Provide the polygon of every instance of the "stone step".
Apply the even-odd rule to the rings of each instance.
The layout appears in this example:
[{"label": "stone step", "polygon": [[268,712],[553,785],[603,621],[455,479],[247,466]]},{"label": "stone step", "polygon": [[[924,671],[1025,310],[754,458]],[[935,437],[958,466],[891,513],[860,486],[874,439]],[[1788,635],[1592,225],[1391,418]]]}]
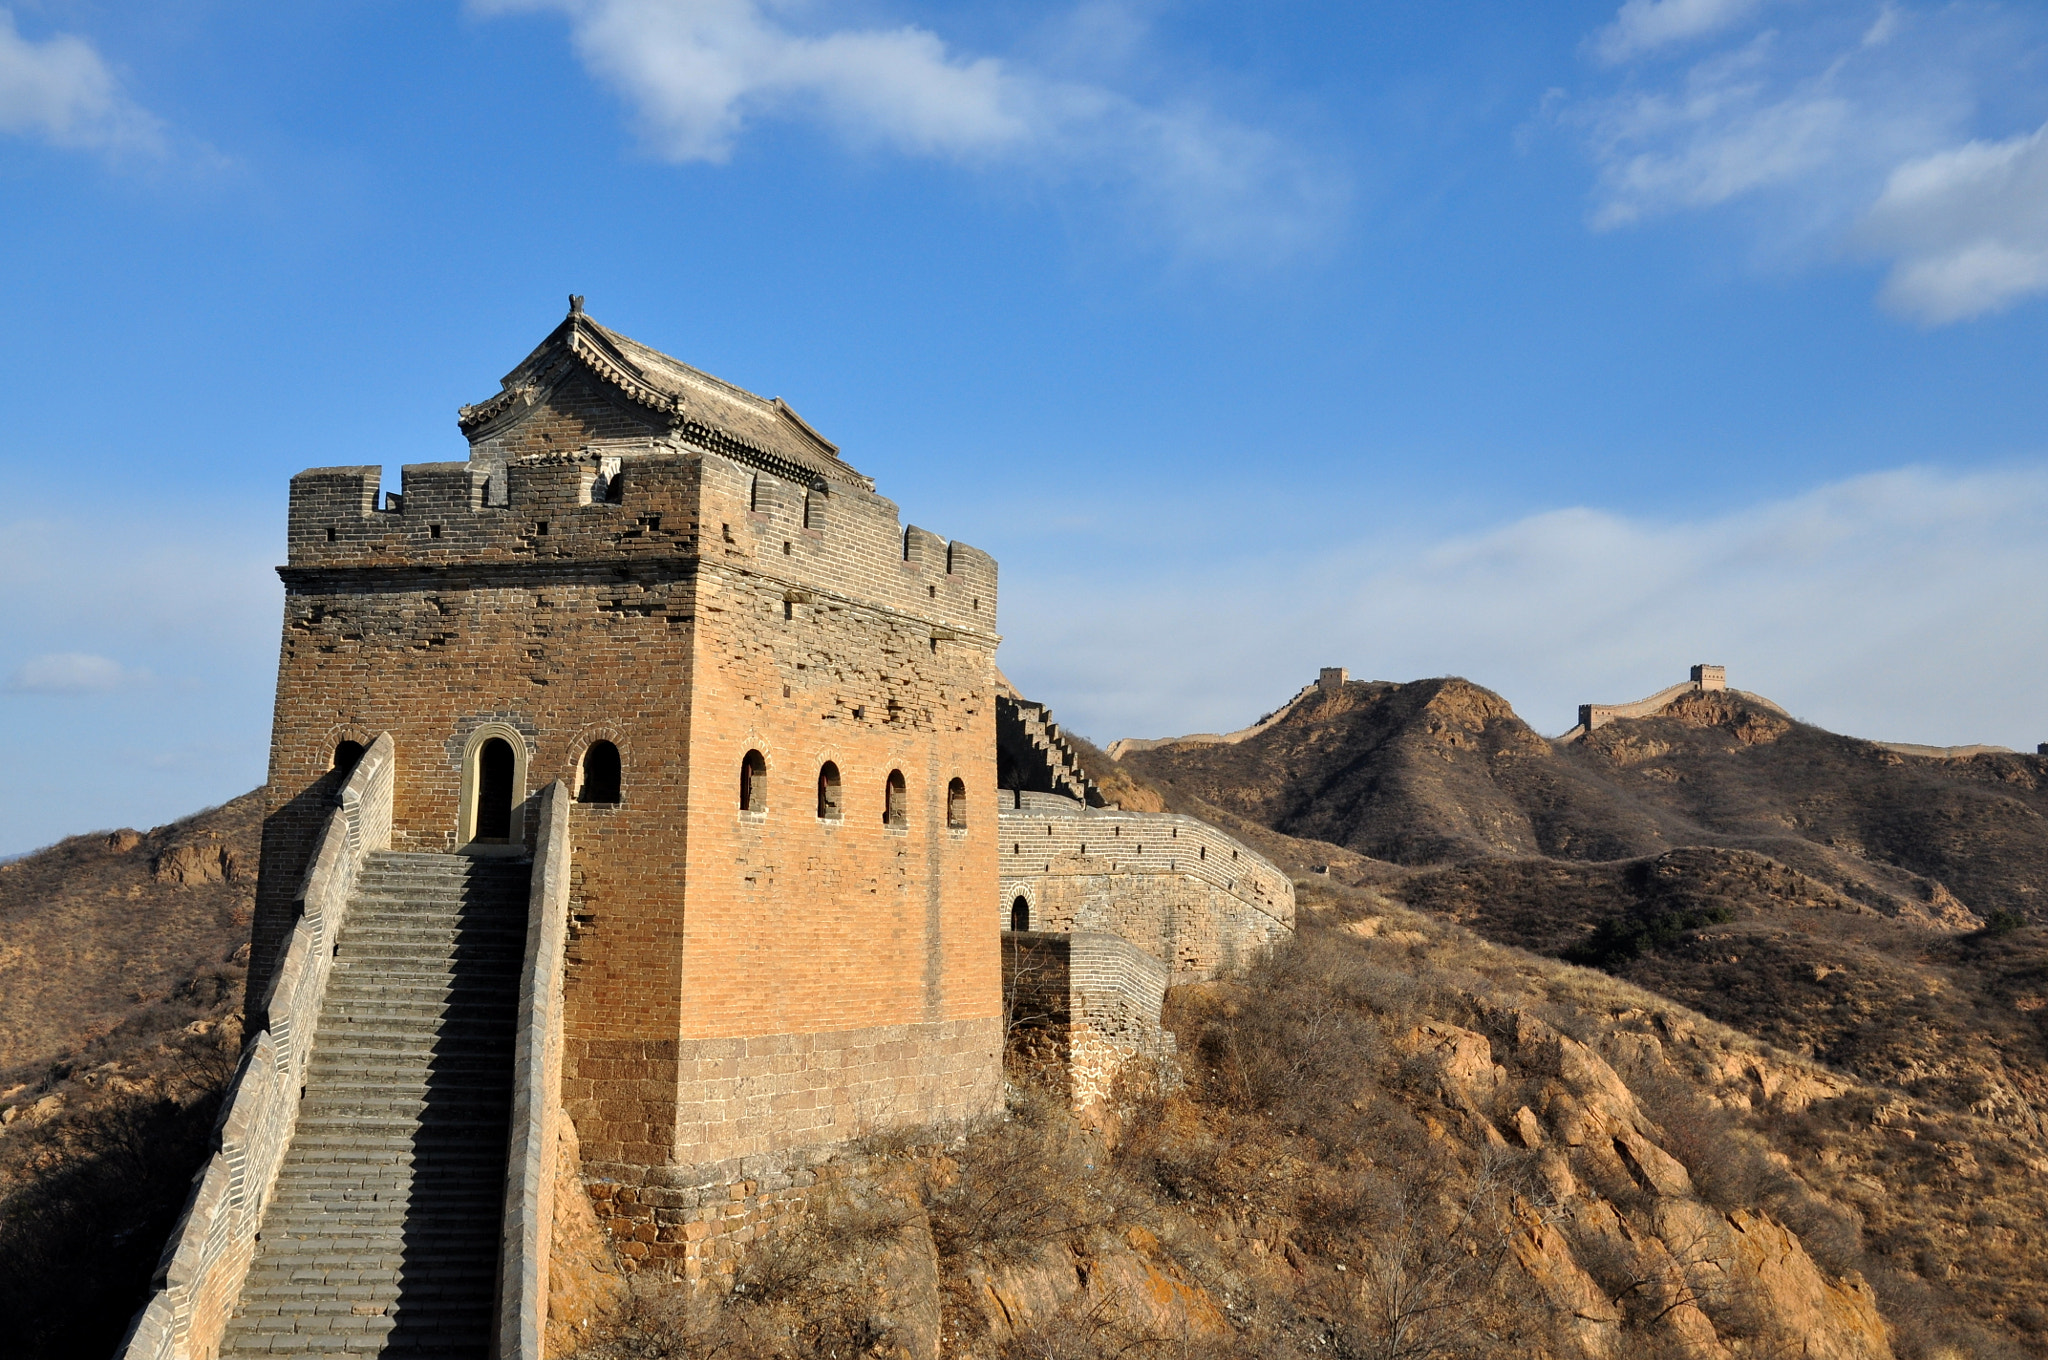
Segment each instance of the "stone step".
[{"label": "stone step", "polygon": [[323,1024],[333,1020],[343,1022],[372,1018],[407,1018],[423,1026],[439,1029],[444,1021],[471,1020],[501,1020],[508,1024],[515,1023],[516,1000],[500,995],[419,996],[388,988],[366,989],[359,993],[330,999],[329,1015],[323,1016]]},{"label": "stone step", "polygon": [[441,891],[417,885],[393,885],[360,891],[352,897],[348,917],[352,922],[359,913],[369,916],[400,914],[454,914],[466,911],[482,914],[521,914],[526,907],[528,898],[525,890],[505,891],[467,886],[454,887]]},{"label": "stone step", "polygon": [[512,1098],[513,1054],[525,940],[528,863],[427,854],[373,854],[351,902],[307,1070],[306,1090],[245,1284],[221,1351],[222,1358],[283,1355],[486,1356],[492,1329]]},{"label": "stone step", "polygon": [[489,959],[501,954],[523,953],[524,927],[506,928],[418,923],[353,928],[342,941],[337,959],[401,949],[414,957],[425,959],[447,959],[472,956]]},{"label": "stone step", "polygon": [[374,945],[360,942],[336,955],[329,986],[354,986],[355,979],[365,974],[405,984],[435,984],[461,979],[492,987],[515,985],[523,968],[523,948],[509,944],[485,948],[466,945],[460,949],[434,953],[400,944]]}]

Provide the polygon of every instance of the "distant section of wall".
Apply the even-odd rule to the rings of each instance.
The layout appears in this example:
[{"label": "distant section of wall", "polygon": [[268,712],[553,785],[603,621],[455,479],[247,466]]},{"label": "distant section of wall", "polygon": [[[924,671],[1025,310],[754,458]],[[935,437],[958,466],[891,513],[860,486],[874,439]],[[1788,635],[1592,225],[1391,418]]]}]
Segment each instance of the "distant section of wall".
[{"label": "distant section of wall", "polygon": [[1579,724],[1573,731],[1565,734],[1563,740],[1573,740],[1618,719],[1630,719],[1654,716],[1679,697],[1689,693],[1726,690],[1726,669],[1722,665],[1701,663],[1691,667],[1689,679],[1636,702],[1616,705],[1582,704],[1579,708]]},{"label": "distant section of wall", "polygon": [[[1942,747],[1908,743],[1886,742],[1879,741],[1872,744],[1897,753],[1927,758],[1965,758],[1981,754],[2017,754],[2010,748],[2001,745],[1981,744]],[[2048,754],[2048,747],[2043,747],[2038,754]]]},{"label": "distant section of wall", "polygon": [[1151,750],[1166,746],[1183,745],[1237,744],[1261,733],[1280,721],[1297,705],[1312,694],[1331,691],[1348,682],[1348,671],[1343,668],[1322,668],[1318,680],[1305,686],[1280,707],[1246,728],[1225,734],[1201,733],[1158,739],[1123,738],[1113,742],[1105,749],[1112,758],[1120,760],[1129,752]]}]

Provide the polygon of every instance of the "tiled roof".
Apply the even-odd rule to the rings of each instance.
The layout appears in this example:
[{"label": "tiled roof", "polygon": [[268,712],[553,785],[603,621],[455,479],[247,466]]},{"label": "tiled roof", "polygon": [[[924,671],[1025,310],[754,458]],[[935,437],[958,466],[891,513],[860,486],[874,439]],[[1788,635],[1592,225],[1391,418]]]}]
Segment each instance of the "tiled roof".
[{"label": "tiled roof", "polygon": [[763,398],[600,325],[583,313],[577,298],[568,317],[501,382],[501,392],[482,402],[460,408],[457,419],[471,441],[484,436],[503,413],[529,405],[575,367],[589,371],[663,420],[681,440],[753,464],[792,480],[808,481],[817,476],[874,489],[872,481],[838,457],[838,448],[804,421],[781,397]]}]

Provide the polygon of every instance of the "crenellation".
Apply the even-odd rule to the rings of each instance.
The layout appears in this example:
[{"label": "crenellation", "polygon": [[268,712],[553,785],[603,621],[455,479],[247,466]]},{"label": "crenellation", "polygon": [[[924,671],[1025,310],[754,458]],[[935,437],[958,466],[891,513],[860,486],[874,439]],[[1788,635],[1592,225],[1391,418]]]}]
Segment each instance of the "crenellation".
[{"label": "crenellation", "polygon": [[312,469],[294,478],[288,534],[290,570],[451,570],[520,564],[586,571],[607,562],[666,562],[670,571],[687,572],[706,560],[759,573],[789,590],[891,607],[940,628],[993,644],[997,593],[995,563],[985,553],[901,522],[895,503],[855,485],[836,488],[832,530],[810,527],[821,491],[802,489],[714,454],[678,454],[638,458],[605,477],[607,498],[593,498],[606,458],[578,453],[509,464],[505,502],[492,501],[489,477],[469,463],[407,464],[398,509],[375,509],[380,467]]}]

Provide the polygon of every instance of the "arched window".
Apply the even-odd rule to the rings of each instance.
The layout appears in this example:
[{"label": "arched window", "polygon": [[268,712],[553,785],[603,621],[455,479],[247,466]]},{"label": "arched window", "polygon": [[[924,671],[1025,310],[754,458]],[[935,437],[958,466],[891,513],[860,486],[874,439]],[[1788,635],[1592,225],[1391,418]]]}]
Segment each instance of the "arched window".
[{"label": "arched window", "polygon": [[333,753],[332,767],[336,774],[336,783],[337,787],[348,779],[367,748],[362,743],[351,740],[343,740],[337,744]]},{"label": "arched window", "polygon": [[952,829],[964,829],[967,825],[967,795],[964,781],[956,777],[949,782],[947,794],[947,826]]},{"label": "arched window", "polygon": [[841,800],[841,781],[839,772],[835,763],[828,761],[821,766],[818,778],[817,797],[817,816],[822,819],[837,820],[843,818],[843,806]]},{"label": "arched window", "polygon": [[758,750],[749,750],[743,759],[740,775],[739,806],[742,811],[761,813],[766,811],[766,784],[767,768],[765,759]]},{"label": "arched window", "polygon": [[885,792],[884,823],[892,827],[907,827],[907,788],[904,776],[900,770],[892,770],[888,775]]},{"label": "arched window", "polygon": [[621,801],[622,779],[622,765],[619,750],[613,742],[601,739],[592,742],[585,752],[582,760],[578,794],[578,801],[595,804],[616,804]]},{"label": "arched window", "polygon": [[1012,931],[1022,932],[1030,930],[1030,906],[1026,896],[1018,895],[1011,904],[1010,927]]},{"label": "arched window", "polygon": [[477,785],[473,841],[488,844],[506,844],[510,841],[515,759],[511,745],[503,738],[491,737],[484,742],[478,751],[476,773]]}]

